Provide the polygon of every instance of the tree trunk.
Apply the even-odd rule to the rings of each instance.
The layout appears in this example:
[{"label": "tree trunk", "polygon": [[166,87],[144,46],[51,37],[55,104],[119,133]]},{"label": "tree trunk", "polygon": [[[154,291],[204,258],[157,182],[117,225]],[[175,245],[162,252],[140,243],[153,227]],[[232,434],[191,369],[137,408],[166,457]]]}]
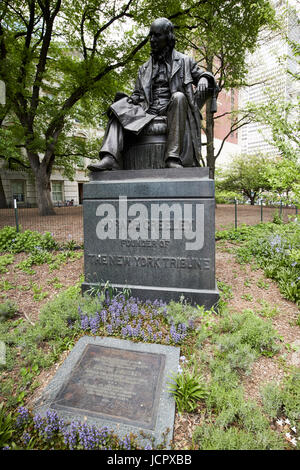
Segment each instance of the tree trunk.
[{"label": "tree trunk", "polygon": [[207,150],[207,165],[209,168],[209,177],[213,179],[214,179],[215,171],[215,163],[214,140],[214,125],[213,112],[212,114],[210,110],[211,108],[211,98],[209,98],[206,103],[206,111],[205,109],[206,117],[206,128]]},{"label": "tree trunk", "polygon": [[53,204],[51,199],[51,195],[50,176],[42,165],[41,165],[39,169],[35,173],[35,177],[36,197],[40,215],[43,216],[55,215]]},{"label": "tree trunk", "polygon": [[1,176],[0,177],[0,208],[7,208],[7,203],[3,186]]}]

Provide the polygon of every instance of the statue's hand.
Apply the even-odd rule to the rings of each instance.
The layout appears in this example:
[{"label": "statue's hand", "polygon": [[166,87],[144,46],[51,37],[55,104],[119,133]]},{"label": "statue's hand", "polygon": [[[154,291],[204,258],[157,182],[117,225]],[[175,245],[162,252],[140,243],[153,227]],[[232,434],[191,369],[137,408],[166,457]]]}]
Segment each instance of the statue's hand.
[{"label": "statue's hand", "polygon": [[200,97],[204,99],[206,94],[208,90],[208,79],[206,77],[202,77],[199,81],[197,86],[197,90],[200,96]]},{"label": "statue's hand", "polygon": [[140,100],[139,101],[139,97],[133,95],[133,96],[127,98],[128,103],[136,105],[138,104]]}]

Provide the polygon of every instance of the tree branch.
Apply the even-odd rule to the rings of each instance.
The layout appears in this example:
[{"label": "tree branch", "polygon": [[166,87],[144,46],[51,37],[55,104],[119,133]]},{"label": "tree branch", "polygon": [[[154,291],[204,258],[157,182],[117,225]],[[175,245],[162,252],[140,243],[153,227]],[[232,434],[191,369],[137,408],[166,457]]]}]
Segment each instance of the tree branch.
[{"label": "tree branch", "polygon": [[94,36],[92,52],[92,56],[95,55],[97,42],[101,33],[107,29],[112,23],[124,16],[126,16],[126,14],[133,0],[129,0],[129,1],[124,8],[124,10],[119,13],[120,14],[114,16],[104,25],[100,28],[98,30],[95,34]]},{"label": "tree branch", "polygon": [[[56,139],[63,128],[64,122],[64,117],[65,115],[79,99],[83,97],[86,92],[90,89],[90,85],[86,84],[86,83],[77,87],[68,99],[66,99],[61,109],[58,113],[56,117],[50,123],[46,132],[46,141],[49,141],[50,138]],[[121,67],[125,66],[148,41],[148,37],[146,37],[129,53],[127,57],[120,61],[114,64],[110,65],[106,67],[96,76],[90,81],[95,84],[111,71]]]},{"label": "tree branch", "polygon": [[[25,88],[26,76],[26,66],[28,62],[29,58],[29,50],[33,32],[34,28],[35,18],[35,4],[34,0],[29,1],[29,8],[30,16],[28,24],[25,22],[27,29],[25,41],[24,45],[23,54],[22,60],[20,68],[20,73],[17,82],[21,85],[23,89]],[[25,114],[27,110],[27,102],[25,98],[21,92],[17,92],[16,96],[20,104],[20,108],[22,109]]]},{"label": "tree branch", "polygon": [[29,169],[30,169],[30,165],[28,165],[25,163],[17,159],[18,158],[3,156],[5,155],[0,154],[0,158],[5,160],[9,162],[10,164],[10,161],[15,162],[17,164],[18,164],[24,168]]},{"label": "tree branch", "polygon": [[174,19],[187,14],[191,12],[193,9],[197,8],[201,5],[207,3],[209,3],[209,0],[201,0],[196,3],[197,4],[192,5],[184,10],[177,12],[169,16],[168,17],[169,20]]},{"label": "tree branch", "polygon": [[22,14],[22,13],[12,6],[10,2],[9,1],[5,1],[6,5],[7,6],[18,16],[20,17],[24,24],[25,24],[26,28],[28,28],[29,24],[27,22],[25,18]]},{"label": "tree branch", "polygon": [[245,125],[249,124],[251,121],[251,119],[250,119],[245,122],[243,122],[241,121],[247,117],[245,116],[231,126],[230,130],[223,139],[218,151],[216,155],[215,156],[215,160],[219,156],[222,150],[226,140],[229,137],[231,133],[237,131],[237,130]]},{"label": "tree branch", "polygon": [[[50,7],[47,12],[45,6],[43,10],[46,26],[46,30],[42,41],[42,45],[38,62],[36,74],[34,81],[29,114],[29,119],[30,125],[32,127],[35,116],[35,112],[37,108],[39,101],[39,96],[42,80],[46,65],[47,59],[47,54],[49,49],[52,36],[53,25],[55,18],[59,11],[61,4],[61,0],[58,0],[51,16]],[[40,0],[38,4],[42,3]]]}]

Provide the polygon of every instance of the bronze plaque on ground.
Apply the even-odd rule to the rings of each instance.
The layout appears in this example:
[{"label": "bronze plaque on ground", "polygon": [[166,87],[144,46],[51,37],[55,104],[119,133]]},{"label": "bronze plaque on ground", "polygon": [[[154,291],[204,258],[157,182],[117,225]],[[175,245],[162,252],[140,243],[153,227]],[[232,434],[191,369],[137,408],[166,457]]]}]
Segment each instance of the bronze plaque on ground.
[{"label": "bronze plaque on ground", "polygon": [[81,358],[74,368],[68,379],[57,395],[51,407],[57,409],[82,413],[95,418],[108,418],[113,421],[125,423],[151,430],[153,430],[155,426],[160,395],[162,378],[165,366],[165,355],[161,354],[128,350],[91,344],[87,344]]}]

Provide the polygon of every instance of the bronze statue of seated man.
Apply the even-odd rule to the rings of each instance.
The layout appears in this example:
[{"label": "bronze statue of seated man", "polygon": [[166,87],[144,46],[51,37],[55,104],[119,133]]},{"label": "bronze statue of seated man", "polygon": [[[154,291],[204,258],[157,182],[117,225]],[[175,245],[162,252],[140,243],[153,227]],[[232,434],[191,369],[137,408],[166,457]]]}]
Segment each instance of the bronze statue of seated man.
[{"label": "bronze statue of seated man", "polygon": [[[205,102],[209,96],[216,96],[217,86],[213,75],[208,72],[201,70],[193,59],[175,50],[174,25],[167,18],[159,18],[152,23],[150,31],[151,58],[140,67],[133,94],[129,97],[125,96],[113,103],[110,108],[112,116],[108,124],[99,156],[101,160],[99,164],[90,165],[88,168],[93,171],[122,169],[124,142],[126,131],[138,134],[157,116],[165,116],[167,121],[167,133],[164,159],[166,168],[177,168],[199,166],[201,151],[201,117],[199,109]],[[212,109],[213,113],[217,109]]]}]

